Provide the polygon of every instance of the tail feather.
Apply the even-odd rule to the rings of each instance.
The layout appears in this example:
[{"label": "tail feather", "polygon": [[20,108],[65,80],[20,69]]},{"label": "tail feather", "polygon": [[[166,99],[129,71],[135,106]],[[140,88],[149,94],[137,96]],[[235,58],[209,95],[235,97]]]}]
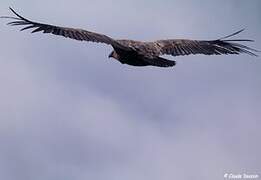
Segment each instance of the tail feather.
[{"label": "tail feather", "polygon": [[154,66],[163,67],[171,67],[176,65],[176,61],[174,61],[162,58],[163,57],[156,57],[152,59],[148,58],[146,58],[145,61],[146,61],[152,65]]}]

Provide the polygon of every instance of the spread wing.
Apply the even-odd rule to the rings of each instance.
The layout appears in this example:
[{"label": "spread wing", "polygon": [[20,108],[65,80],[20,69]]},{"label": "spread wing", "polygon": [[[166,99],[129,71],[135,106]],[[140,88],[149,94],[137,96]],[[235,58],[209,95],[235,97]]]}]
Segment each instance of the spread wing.
[{"label": "spread wing", "polygon": [[7,24],[13,26],[15,26],[23,25],[25,27],[21,29],[21,31],[29,29],[33,29],[32,33],[39,32],[47,33],[51,33],[55,35],[63,36],[67,38],[73,39],[81,41],[88,41],[100,43],[104,43],[115,47],[122,48],[127,48],[119,43],[115,40],[105,35],[80,29],[62,27],[46,24],[35,22],[34,22],[23,17],[17,13],[11,8],[9,9],[18,17],[1,17],[11,19],[15,20]]},{"label": "spread wing", "polygon": [[254,56],[258,56],[253,52],[260,52],[256,50],[248,47],[237,42],[253,41],[254,40],[242,39],[234,39],[236,40],[226,39],[228,38],[237,34],[238,34],[244,30],[240,30],[240,31],[234,33],[230,35],[220,39],[216,40],[208,41],[188,40],[184,39],[162,40],[161,40],[154,42],[157,47],[159,55],[163,55],[164,54],[176,56],[195,54],[213,55],[230,54],[236,54],[245,53]]}]

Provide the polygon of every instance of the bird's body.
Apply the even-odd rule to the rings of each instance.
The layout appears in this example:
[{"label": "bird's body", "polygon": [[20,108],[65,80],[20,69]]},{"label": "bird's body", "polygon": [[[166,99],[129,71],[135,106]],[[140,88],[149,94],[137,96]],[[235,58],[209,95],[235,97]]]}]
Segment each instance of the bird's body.
[{"label": "bird's body", "polygon": [[[134,66],[148,66],[152,65],[162,67],[174,66],[175,65],[175,61],[171,61],[158,56],[160,55],[160,53],[159,48],[158,50],[156,45],[152,42],[145,42],[130,40],[117,40],[117,43],[118,42],[124,46],[130,47],[132,49],[130,50],[123,50],[120,48],[114,47],[114,51],[108,56],[117,60],[123,64],[126,64]],[[143,55],[147,53],[147,56]]]},{"label": "bird's body", "polygon": [[134,53],[130,53],[120,50],[122,49],[115,48],[109,56],[111,58],[113,58],[119,61],[120,63],[125,64],[126,64],[134,66],[146,66],[150,65],[150,64],[143,60],[143,58],[139,56]]},{"label": "bird's body", "polygon": [[20,30],[33,29],[32,33],[38,32],[49,33],[81,41],[88,41],[104,43],[112,46],[114,50],[110,53],[109,57],[113,58],[124,64],[135,66],[147,66],[170,67],[175,65],[177,63],[174,61],[165,59],[160,56],[164,55],[181,56],[193,54],[215,55],[230,54],[239,54],[244,53],[255,56],[257,55],[252,52],[257,52],[257,50],[248,47],[237,42],[249,41],[253,41],[246,39],[238,39],[232,40],[227,38],[231,37],[243,31],[243,30],[238,31],[226,37],[215,40],[205,41],[199,40],[177,39],[171,39],[161,40],[150,42],[145,42],[130,40],[117,40],[109,37],[105,35],[80,29],[70,28],[57,26],[35,22],[29,20],[23,17],[18,14],[10,7],[11,11],[18,17],[3,17],[16,20],[7,24],[11,25],[23,25],[27,26]]}]

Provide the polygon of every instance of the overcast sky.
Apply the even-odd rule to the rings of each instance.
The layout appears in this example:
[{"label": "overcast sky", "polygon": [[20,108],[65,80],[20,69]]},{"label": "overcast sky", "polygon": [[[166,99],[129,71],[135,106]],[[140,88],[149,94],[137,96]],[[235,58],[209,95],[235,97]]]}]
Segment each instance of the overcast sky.
[{"label": "overcast sky", "polygon": [[[17,27],[6,26],[6,21],[1,18],[0,23],[0,141],[0,180],[7,180],[123,180],[187,180],[191,179],[210,180],[222,180],[225,173],[241,174],[245,173],[261,175],[261,130],[261,59],[245,55],[237,56],[222,56],[216,57],[202,56],[176,57],[177,66],[168,69],[153,67],[138,68],[120,64],[107,57],[113,48],[102,44],[79,42],[52,35],[20,33]],[[213,1],[205,0],[199,1],[163,0],[76,0],[72,1],[52,0],[37,1],[29,0],[0,0],[0,15],[10,15],[9,5],[26,17],[42,22],[71,27],[78,27],[107,34],[115,38],[128,38],[140,40],[151,40],[171,38],[214,39],[230,34],[242,28],[247,28],[237,38],[253,38],[256,42],[246,44],[257,49],[261,49],[261,0],[219,0]]]}]

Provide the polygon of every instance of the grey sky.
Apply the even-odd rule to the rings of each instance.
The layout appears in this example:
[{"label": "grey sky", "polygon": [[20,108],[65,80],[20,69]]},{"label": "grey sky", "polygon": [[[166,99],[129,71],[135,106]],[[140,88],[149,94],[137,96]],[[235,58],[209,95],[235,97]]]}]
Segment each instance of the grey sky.
[{"label": "grey sky", "polygon": [[[260,57],[256,58],[245,55],[212,57],[202,56],[177,57],[177,67],[166,69],[152,67],[140,68],[123,65],[107,58],[112,48],[101,44],[78,42],[51,35],[20,33],[17,28],[5,26],[6,21],[1,20],[0,92],[0,179],[9,180],[79,180],[83,179],[104,180],[131,180],[136,179],[160,180],[187,179],[216,180],[223,179],[224,173],[258,173],[261,177],[261,145],[260,141],[261,113],[261,64]],[[0,15],[11,15],[7,7],[11,6],[26,17],[42,22],[66,26],[78,27],[107,34],[115,38],[127,38],[143,40],[150,40],[170,38],[213,39],[227,35],[242,28],[247,28],[238,38],[248,38],[257,40],[249,46],[261,49],[261,0],[244,1],[240,0],[199,1],[119,0],[84,0],[68,1],[56,0],[35,1],[1,0],[0,5]]]}]

